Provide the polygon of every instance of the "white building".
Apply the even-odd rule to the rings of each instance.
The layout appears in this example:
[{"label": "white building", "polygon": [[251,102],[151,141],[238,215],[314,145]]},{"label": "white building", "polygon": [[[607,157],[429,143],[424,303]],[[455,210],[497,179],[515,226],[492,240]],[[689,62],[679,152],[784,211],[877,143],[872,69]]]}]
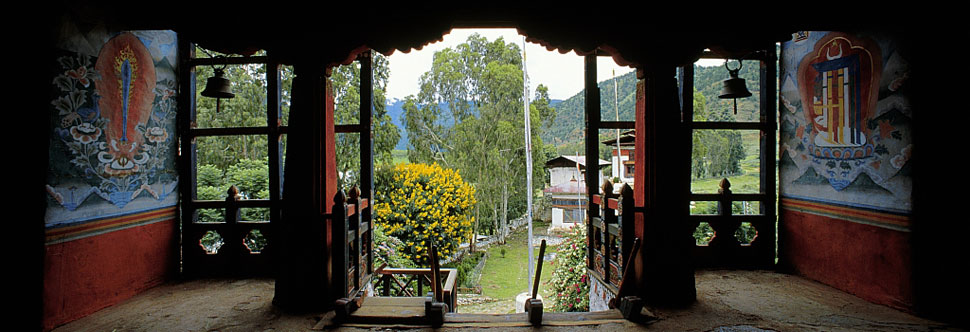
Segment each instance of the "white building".
[{"label": "white building", "polygon": [[[546,162],[546,167],[550,174],[550,186],[542,192],[552,198],[552,224],[549,229],[566,228],[583,223],[585,216],[585,209],[587,205],[585,176],[586,168],[586,161],[585,156],[561,156]],[[598,169],[611,164],[607,160],[598,159]],[[600,182],[607,180],[600,171]]]},{"label": "white building", "polygon": [[[628,184],[632,187],[634,180],[634,161],[635,131],[631,130],[621,134],[618,145],[616,139],[607,140],[601,142],[610,148],[611,152],[611,174],[610,179],[615,185],[620,186],[624,183]],[[612,181],[617,178],[621,181]],[[616,148],[619,145],[619,149]]]}]

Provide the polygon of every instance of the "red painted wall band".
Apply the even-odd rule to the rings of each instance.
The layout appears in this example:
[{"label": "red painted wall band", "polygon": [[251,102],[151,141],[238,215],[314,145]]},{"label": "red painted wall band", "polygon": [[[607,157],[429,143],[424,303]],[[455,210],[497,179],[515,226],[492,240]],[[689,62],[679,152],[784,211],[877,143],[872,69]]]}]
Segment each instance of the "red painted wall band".
[{"label": "red painted wall band", "polygon": [[879,227],[783,208],[780,212],[780,231],[782,238],[779,254],[797,274],[813,279],[872,302],[911,311],[914,305],[912,270],[912,253],[909,232]]},{"label": "red painted wall band", "polygon": [[174,210],[169,210],[171,217],[167,220],[55,244],[47,245],[44,262],[43,327],[47,330],[88,315],[129,298],[143,291],[166,281],[177,271],[174,245],[176,224]]}]

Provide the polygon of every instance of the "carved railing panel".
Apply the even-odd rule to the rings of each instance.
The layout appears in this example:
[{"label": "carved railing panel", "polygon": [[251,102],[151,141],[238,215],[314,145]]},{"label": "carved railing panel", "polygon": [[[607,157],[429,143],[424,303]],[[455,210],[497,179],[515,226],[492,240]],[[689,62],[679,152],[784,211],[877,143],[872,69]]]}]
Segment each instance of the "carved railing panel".
[{"label": "carved railing panel", "polygon": [[372,251],[372,227],[369,215],[366,211],[368,207],[368,200],[360,197],[359,190],[355,187],[350,190],[349,198],[340,190],[334,198],[334,206],[332,210],[333,252],[333,264],[334,278],[333,282],[336,288],[345,291],[344,297],[352,299],[358,296],[369,285],[373,275],[371,255]]},{"label": "carved railing panel", "polygon": [[[772,215],[767,215],[763,212],[753,213],[742,212],[736,214],[733,208],[735,203],[742,204],[749,202],[764,202],[764,194],[736,194],[732,192],[730,180],[723,179],[717,194],[692,194],[692,200],[697,201],[712,201],[717,202],[717,215],[693,215],[689,217],[691,229],[696,229],[705,223],[713,230],[714,236],[705,244],[699,244],[695,246],[695,262],[697,266],[708,267],[752,268],[770,267],[774,262],[774,219]],[[754,232],[753,238],[738,236]],[[763,233],[768,236],[759,236]],[[760,208],[762,204],[755,205]]]},{"label": "carved railing panel", "polygon": [[[426,292],[432,290],[432,278],[433,272],[431,268],[394,268],[382,267],[375,271],[376,277],[375,284],[376,293],[381,296],[400,297],[424,297]],[[457,269],[451,268],[442,268],[439,282],[441,285],[443,302],[449,305],[449,312],[454,312],[457,304]]]},{"label": "carved railing panel", "polygon": [[618,194],[613,191],[613,184],[607,181],[603,186],[601,195],[593,195],[593,203],[600,208],[600,217],[596,217],[590,220],[590,232],[587,236],[592,258],[589,266],[590,274],[601,282],[611,292],[616,296],[622,282],[626,259],[630,254],[633,241],[633,225],[634,221],[633,192],[629,185],[624,185]]}]

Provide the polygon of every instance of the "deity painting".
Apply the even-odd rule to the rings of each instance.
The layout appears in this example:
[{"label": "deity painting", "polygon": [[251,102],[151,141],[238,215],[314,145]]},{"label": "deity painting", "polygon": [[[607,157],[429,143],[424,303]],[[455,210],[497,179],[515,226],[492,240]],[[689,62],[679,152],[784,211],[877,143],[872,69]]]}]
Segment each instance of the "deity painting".
[{"label": "deity painting", "polygon": [[49,227],[81,223],[107,215],[119,215],[173,205],[176,199],[170,195],[178,185],[174,167],[175,90],[174,33],[165,31],[140,31],[105,35],[85,35],[76,37],[82,41],[73,45],[100,45],[100,47],[63,51],[56,64],[60,73],[52,79],[56,94],[51,104],[53,113],[51,148],[49,153],[51,167],[46,188],[50,198],[45,224]]}]

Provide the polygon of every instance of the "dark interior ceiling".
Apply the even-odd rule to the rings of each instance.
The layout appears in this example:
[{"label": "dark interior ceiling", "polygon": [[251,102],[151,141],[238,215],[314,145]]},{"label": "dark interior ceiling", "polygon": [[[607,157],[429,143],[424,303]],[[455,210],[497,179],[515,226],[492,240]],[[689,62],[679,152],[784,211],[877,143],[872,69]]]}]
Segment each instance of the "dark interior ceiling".
[{"label": "dark interior ceiling", "polygon": [[576,4],[548,6],[514,4],[509,6],[472,6],[467,3],[434,8],[398,5],[366,4],[355,6],[313,3],[297,4],[276,1],[251,5],[223,2],[198,4],[186,3],[175,11],[142,11],[148,14],[132,15],[129,7],[95,3],[67,3],[64,12],[75,20],[104,24],[109,30],[172,29],[185,38],[210,49],[231,53],[247,54],[263,48],[287,63],[320,62],[330,65],[350,62],[358,51],[368,48],[387,54],[397,51],[409,51],[438,40],[453,27],[515,27],[531,41],[560,52],[576,51],[581,54],[612,55],[619,64],[643,68],[650,64],[685,64],[697,59],[705,48],[715,49],[725,55],[735,57],[789,38],[794,31],[814,27],[796,20],[734,19],[721,13],[721,7],[707,12],[696,11],[682,20],[677,19],[678,12],[630,8],[623,17],[595,8],[587,10]]},{"label": "dark interior ceiling", "polygon": [[532,4],[502,1],[479,4],[460,2],[450,4],[374,3],[291,2],[282,0],[262,2],[201,1],[197,2],[175,1],[137,11],[125,2],[64,2],[56,21],[69,14],[72,20],[102,24],[110,31],[146,29],[170,29],[205,48],[231,53],[246,54],[261,49],[269,51],[285,63],[316,62],[332,65],[352,62],[357,52],[370,48],[386,54],[397,51],[409,51],[438,40],[452,28],[475,27],[511,27],[550,50],[588,54],[612,55],[618,64],[644,69],[661,64],[683,65],[695,61],[706,47],[726,57],[736,58],[778,42],[788,40],[793,32],[801,30],[887,30],[906,31],[913,23],[883,19],[884,15],[869,8],[856,10],[840,3],[838,15],[819,15],[818,11],[791,5],[787,8],[756,6],[752,4],[720,4],[716,5],[638,2],[634,4],[585,2],[581,3]]}]

